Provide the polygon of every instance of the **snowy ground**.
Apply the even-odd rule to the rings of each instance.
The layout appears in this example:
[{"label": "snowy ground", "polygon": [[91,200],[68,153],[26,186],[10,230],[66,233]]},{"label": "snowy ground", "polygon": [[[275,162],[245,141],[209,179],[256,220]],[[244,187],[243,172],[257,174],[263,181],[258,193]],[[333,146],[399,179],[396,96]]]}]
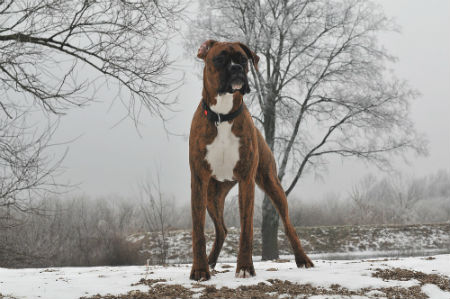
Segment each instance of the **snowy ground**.
[{"label": "snowy ground", "polygon": [[296,269],[294,261],[264,262],[255,262],[256,277],[245,279],[234,278],[235,263],[219,263],[216,268],[217,272],[209,281],[198,283],[189,280],[190,265],[151,266],[71,268],[25,269],[8,269],[0,268],[0,298],[26,298],[67,299],[84,297],[99,298],[177,298],[203,297],[208,298],[261,298],[265,297],[292,298],[388,298],[419,298],[450,299],[450,254],[429,257],[413,257],[393,259],[351,260],[314,260],[316,267],[311,269]]}]

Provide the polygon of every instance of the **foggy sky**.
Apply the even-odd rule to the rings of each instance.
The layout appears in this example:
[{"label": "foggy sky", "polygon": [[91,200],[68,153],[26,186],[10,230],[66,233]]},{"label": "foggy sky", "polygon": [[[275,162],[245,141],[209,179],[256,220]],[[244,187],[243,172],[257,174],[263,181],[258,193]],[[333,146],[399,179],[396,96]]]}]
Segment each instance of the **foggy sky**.
[{"label": "foggy sky", "polygon": [[[160,120],[145,114],[141,117],[138,134],[133,122],[127,119],[117,124],[127,112],[120,103],[111,104],[108,93],[104,95],[104,102],[94,103],[82,109],[74,109],[61,119],[60,127],[56,135],[56,141],[64,141],[79,137],[70,146],[69,152],[63,164],[66,170],[59,180],[80,184],[75,193],[84,193],[94,197],[116,194],[131,197],[135,195],[138,182],[155,173],[159,169],[163,191],[174,196],[181,202],[188,202],[190,198],[190,174],[188,160],[188,134],[193,113],[201,98],[201,82],[198,76],[201,62],[195,59],[196,53],[192,53],[191,57],[186,57],[180,38],[172,41],[170,49],[172,57],[176,59],[175,71],[185,71],[184,85],[175,93],[180,98],[176,113],[171,113],[172,120],[166,126],[173,132],[184,136],[179,137],[167,135]],[[388,33],[380,36],[380,41],[390,53],[398,57],[400,61],[390,66],[399,78],[407,80],[412,87],[420,91],[421,95],[411,105],[411,116],[419,132],[424,133],[429,141],[429,156],[425,157],[408,156],[409,165],[402,158],[394,161],[395,169],[403,173],[408,177],[426,175],[441,169],[450,169],[450,2],[445,0],[439,1],[384,0],[379,2],[384,8],[387,15],[395,18],[401,29],[401,33]],[[328,193],[335,193],[345,195],[358,180],[368,173],[383,176],[376,168],[368,166],[354,159],[339,159],[330,160],[327,173],[323,173],[321,178],[311,174],[298,183],[291,196],[307,199],[317,199]]]}]

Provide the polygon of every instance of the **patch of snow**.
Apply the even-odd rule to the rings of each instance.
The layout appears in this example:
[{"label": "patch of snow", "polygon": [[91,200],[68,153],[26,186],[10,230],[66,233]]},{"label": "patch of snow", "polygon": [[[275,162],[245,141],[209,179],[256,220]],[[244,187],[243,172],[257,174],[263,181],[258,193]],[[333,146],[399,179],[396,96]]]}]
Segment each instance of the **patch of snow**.
[{"label": "patch of snow", "polygon": [[144,239],[145,235],[132,235],[128,236],[126,240],[129,242],[134,243],[138,242]]},{"label": "patch of snow", "polygon": [[441,290],[438,286],[431,284],[427,284],[423,286],[422,287],[422,292],[426,294],[429,298],[436,299],[448,299],[450,298],[450,294],[447,292]]},{"label": "patch of snow", "polygon": [[[116,267],[66,268],[38,269],[10,269],[0,268],[0,292],[4,295],[22,299],[35,298],[58,299],[62,298],[71,299],[98,294],[123,294],[133,290],[147,291],[148,287],[143,285],[131,286],[142,278],[161,279],[166,279],[165,284],[180,284],[196,293],[195,297],[199,296],[203,288],[193,288],[194,285],[215,285],[218,289],[222,287],[235,288],[242,285],[254,285],[262,282],[266,284],[268,279],[286,280],[300,284],[310,284],[317,287],[329,288],[337,284],[350,290],[356,290],[364,288],[384,288],[397,286],[406,288],[421,284],[415,280],[406,281],[390,280],[386,281],[372,276],[376,268],[384,269],[396,267],[443,275],[450,276],[450,255],[446,254],[427,259],[420,257],[394,259],[350,260],[314,260],[315,267],[310,269],[297,268],[294,261],[286,262],[260,261],[254,263],[257,276],[243,279],[235,277],[235,264],[226,263],[234,268],[229,268],[223,263],[218,263],[215,269],[220,271],[229,270],[229,272],[218,273],[208,281],[197,283],[189,279],[191,265],[187,264],[165,266],[150,266],[148,270],[143,266]],[[450,293],[441,290],[433,285],[423,285],[422,290],[432,298],[450,298]],[[337,296],[313,296],[312,298],[369,298],[358,296],[343,297]],[[377,293],[371,293],[366,296],[375,297],[383,294]],[[265,271],[270,268],[275,268],[279,271]]]},{"label": "patch of snow", "polygon": [[114,294],[125,293],[134,289],[144,291],[148,289],[146,286],[139,286],[131,287],[131,283],[135,283],[145,276],[145,267],[135,267],[96,267],[74,268],[54,268],[50,271],[47,269],[10,269],[0,268],[0,292],[4,295],[22,299],[29,298],[44,298],[48,299],[75,298],[99,293],[104,294],[110,293]]}]

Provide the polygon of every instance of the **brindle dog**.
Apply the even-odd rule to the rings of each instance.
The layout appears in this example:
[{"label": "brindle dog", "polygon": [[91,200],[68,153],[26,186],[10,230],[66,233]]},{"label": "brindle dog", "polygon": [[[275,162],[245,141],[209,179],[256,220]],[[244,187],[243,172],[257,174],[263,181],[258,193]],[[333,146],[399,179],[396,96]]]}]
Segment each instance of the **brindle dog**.
[{"label": "brindle dog", "polygon": [[[197,56],[204,60],[202,101],[200,102],[192,120],[189,143],[189,152],[191,175],[191,198],[193,229],[192,237],[193,243],[193,264],[190,278],[196,280],[208,280],[210,276],[209,267],[214,268],[227,233],[223,217],[224,202],[227,194],[233,186],[239,183],[239,206],[241,230],[236,272],[236,277],[249,277],[255,275],[252,257],[253,221],[255,182],[271,199],[283,222],[286,234],[292,247],[298,267],[313,267],[313,263],[305,253],[289,217],[287,199],[277,175],[275,160],[271,151],[260,133],[255,127],[251,116],[243,100],[243,95],[250,91],[247,76],[250,59],[256,69],[260,58],[244,44],[237,42],[220,42],[209,40],[201,45]],[[206,208],[214,223],[216,235],[214,244],[208,258],[206,252],[204,230]],[[208,111],[212,113],[224,115],[240,113],[230,121],[212,121],[207,117]]]}]

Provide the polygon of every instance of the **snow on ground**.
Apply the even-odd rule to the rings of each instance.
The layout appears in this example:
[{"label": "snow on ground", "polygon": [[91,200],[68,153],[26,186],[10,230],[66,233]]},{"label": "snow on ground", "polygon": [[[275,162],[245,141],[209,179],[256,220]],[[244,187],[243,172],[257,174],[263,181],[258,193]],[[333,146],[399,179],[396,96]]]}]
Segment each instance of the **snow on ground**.
[{"label": "snow on ground", "polygon": [[[116,295],[123,294],[133,290],[148,291],[150,287],[142,284],[131,286],[143,278],[148,279],[162,279],[167,281],[155,284],[180,285],[194,292],[193,296],[198,297],[204,292],[227,287],[232,289],[242,286],[254,286],[260,283],[267,285],[287,280],[291,282],[303,285],[310,284],[312,288],[331,289],[348,289],[348,291],[360,291],[358,295],[348,295],[347,293],[326,295],[313,293],[300,296],[299,298],[388,298],[386,291],[396,287],[406,289],[416,286],[418,291],[434,299],[450,299],[450,255],[446,254],[427,258],[421,257],[414,257],[394,259],[348,260],[314,260],[315,268],[309,269],[298,269],[293,261],[265,262],[254,262],[256,276],[248,279],[234,278],[235,264],[231,263],[221,263],[216,266],[217,273],[208,281],[199,283],[189,280],[190,268],[189,264],[173,265],[167,267],[159,266],[99,267],[73,268],[25,269],[10,269],[0,268],[0,293],[5,298],[34,298],[57,299],[88,297],[97,294],[105,295],[110,294]],[[407,275],[412,274],[411,270],[423,272],[422,274],[403,280],[394,276],[384,277],[373,277],[384,269],[405,269]],[[428,278],[427,274],[437,274],[444,279],[444,288],[433,280]],[[278,298],[293,297],[285,293]],[[277,292],[265,294],[277,295]]]}]

